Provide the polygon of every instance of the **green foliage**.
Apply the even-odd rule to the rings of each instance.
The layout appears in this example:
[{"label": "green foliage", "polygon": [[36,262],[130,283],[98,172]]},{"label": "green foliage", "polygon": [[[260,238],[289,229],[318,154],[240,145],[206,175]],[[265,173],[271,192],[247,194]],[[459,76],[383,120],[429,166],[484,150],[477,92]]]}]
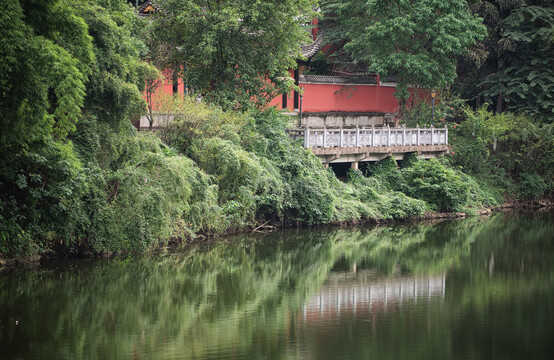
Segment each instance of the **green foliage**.
[{"label": "green foliage", "polygon": [[371,177],[365,177],[360,170],[350,170],[348,173],[348,183],[356,190],[358,198],[364,203],[372,206],[374,213],[377,218],[392,219],[401,219],[418,217],[423,215],[426,211],[430,210],[430,206],[424,201],[410,197],[401,192],[394,190],[389,182],[392,176],[401,177],[401,175],[397,169],[395,159],[387,159],[383,161],[383,166],[378,166],[381,162],[369,167],[373,171]]},{"label": "green foliage", "polygon": [[80,221],[79,216],[83,206],[76,200],[86,186],[79,161],[74,155],[71,144],[64,145],[54,141],[48,141],[35,151],[28,151],[17,155],[19,162],[23,165],[14,173],[5,168],[0,185],[3,193],[0,203],[0,229],[1,237],[0,241],[4,252],[10,254],[30,255],[54,245],[52,237],[46,238],[40,235],[49,234],[57,234],[61,237],[68,239],[72,238],[72,230]]},{"label": "green foliage", "polygon": [[[508,114],[493,115],[484,108],[475,114],[465,110],[465,123],[448,123],[454,139],[453,167],[443,160],[424,161],[412,155],[403,161],[400,169],[392,158],[370,166],[367,178],[358,171],[349,171],[347,183],[339,181],[330,169],[325,169],[317,158],[285,133],[291,119],[273,109],[244,111],[264,104],[260,82],[266,84],[288,66],[296,51],[291,48],[302,36],[294,14],[310,15],[308,0],[258,3],[250,7],[240,2],[220,2],[207,9],[193,1],[181,3],[166,0],[167,11],[156,20],[157,27],[169,19],[176,22],[172,35],[157,29],[171,41],[184,41],[181,51],[174,47],[164,59],[185,63],[190,82],[200,91],[212,90],[210,100],[222,106],[207,105],[191,99],[159,98],[159,104],[166,117],[163,130],[147,134],[138,133],[129,120],[145,109],[141,94],[148,79],[154,79],[160,73],[140,59],[147,51],[137,36],[144,24],[125,3],[105,0],[40,2],[7,0],[0,24],[7,35],[1,39],[3,59],[0,75],[1,125],[7,130],[0,135],[0,150],[5,154],[0,161],[0,252],[9,256],[26,256],[60,249],[67,252],[145,250],[174,238],[187,239],[200,233],[209,234],[255,226],[267,221],[313,225],[373,219],[397,219],[420,216],[431,209],[450,211],[497,203],[503,187],[528,198],[553,195],[554,149],[553,125],[535,124],[524,116]],[[460,172],[460,165],[478,174],[473,178]],[[191,5],[181,17],[174,14],[184,5]],[[441,117],[449,114],[448,106],[441,102]],[[228,50],[239,46],[246,47],[244,54]],[[502,166],[490,166],[492,159]],[[210,31],[200,32],[209,23]],[[225,110],[240,107],[241,112]],[[274,52],[266,50],[272,44]]]},{"label": "green foliage", "polygon": [[535,173],[531,174],[527,173],[522,173],[521,175],[519,195],[522,199],[532,199],[539,198],[545,195],[547,191],[552,188],[552,180],[548,185],[543,177]]},{"label": "green foliage", "polygon": [[472,3],[471,7],[474,13],[482,17],[487,29],[487,35],[483,41],[478,43],[466,54],[458,59],[458,79],[454,87],[463,97],[471,101],[478,109],[484,101],[493,105],[497,113],[507,110],[523,113],[552,123],[554,102],[551,95],[554,84],[552,52],[554,24],[554,13],[552,1],[536,0],[487,0]]},{"label": "green foliage", "polygon": [[468,47],[474,44],[476,40],[485,36],[485,29],[481,24],[481,20],[470,13],[466,1],[460,0],[439,1],[435,0],[413,1],[371,1],[362,3],[350,0],[346,1],[327,1],[322,4],[324,15],[337,20],[329,25],[332,32],[335,25],[348,41],[344,47],[353,59],[369,64],[370,71],[378,73],[383,77],[394,76],[398,78],[396,97],[403,102],[409,97],[408,86],[416,85],[426,88],[445,87],[452,83],[456,73],[456,68],[452,57],[466,52]]},{"label": "green foliage", "polygon": [[466,172],[473,175],[479,180],[483,187],[490,188],[492,192],[496,193],[495,198],[500,200],[499,192],[510,198],[518,197],[526,199],[552,196],[553,190],[552,180],[554,176],[554,154],[552,148],[554,144],[554,133],[552,124],[537,124],[537,120],[526,115],[518,115],[508,112],[495,115],[484,106],[475,112],[466,109],[462,120],[455,129],[451,127],[450,134],[452,141],[453,154],[451,158],[453,164],[461,167]]},{"label": "green foliage", "polygon": [[151,42],[152,54],[157,57],[156,61],[165,67],[181,73],[189,86],[198,94],[206,94],[206,99],[226,109],[239,109],[244,110],[256,107],[262,107],[278,94],[292,85],[283,78],[288,76],[287,70],[296,66],[295,60],[301,55],[298,44],[308,39],[302,25],[310,21],[314,13],[311,8],[316,2],[312,0],[287,0],[255,2],[244,0],[236,1],[164,0],[157,3],[162,10],[155,14]]},{"label": "green foliage", "polygon": [[2,252],[10,256],[26,256],[50,251],[55,248],[76,251],[87,247],[94,251],[146,248],[173,235],[174,222],[184,219],[190,221],[182,226],[186,233],[198,230],[190,219],[193,201],[205,201],[200,190],[193,197],[188,175],[201,178],[190,160],[175,155],[155,138],[138,136],[127,119],[143,107],[140,91],[144,86],[144,75],[149,66],[139,59],[144,47],[134,35],[138,19],[132,9],[122,2],[104,1],[23,1],[9,0],[5,5],[0,22],[3,34],[0,106],[0,125],[6,130],[0,136],[0,150],[5,154],[0,161],[0,237]]},{"label": "green foliage", "polygon": [[[380,185],[379,192],[384,193],[389,192],[385,198],[385,215],[393,211],[400,211],[400,215],[395,215],[399,218],[406,217],[401,214],[417,213],[429,209],[441,211],[462,211],[468,207],[490,206],[499,203],[498,197],[489,189],[481,187],[476,180],[453,167],[444,159],[439,160],[435,159],[425,160],[418,158],[414,153],[402,161],[402,168],[398,168],[394,159],[387,159],[368,167],[368,172]],[[421,200],[424,205],[412,203],[413,210],[403,210],[398,201],[391,205],[387,204],[392,199],[406,197],[404,202],[409,204],[415,199]],[[373,194],[373,199],[379,199],[377,195]],[[407,215],[412,217],[417,215]]]},{"label": "green foliage", "polygon": [[92,66],[92,76],[87,88],[87,96],[85,107],[97,116],[99,122],[107,123],[117,132],[122,122],[127,124],[129,116],[144,111],[145,105],[140,95],[145,86],[145,77],[155,70],[140,58],[145,52],[144,44],[137,37],[138,27],[142,24],[132,9],[123,2],[119,2],[99,0],[91,0],[78,5],[79,14],[86,21],[90,33],[94,40],[94,48],[95,60]]},{"label": "green foliage", "polygon": [[157,101],[156,106],[160,114],[158,118],[163,127],[157,133],[162,140],[179,150],[188,155],[192,155],[193,149],[191,149],[194,140],[210,138],[216,136],[227,139],[236,144],[240,141],[237,134],[239,130],[243,127],[248,118],[237,113],[229,111],[225,112],[216,106],[211,106],[204,103],[198,103],[193,99],[189,97],[182,98],[175,96],[160,96]]},{"label": "green foliage", "polygon": [[554,33],[554,9],[546,4],[536,4],[518,6],[499,22],[501,26],[499,46],[504,57],[496,72],[492,73],[486,77],[480,85],[488,85],[482,94],[489,100],[500,98],[506,103],[505,109],[524,113],[546,119],[550,122],[554,122],[554,99],[551,95],[554,91],[554,67],[552,34]]},{"label": "green foliage", "polygon": [[[170,238],[177,231],[185,238],[198,231],[211,230],[210,226],[206,224],[206,220],[220,212],[210,199],[212,195],[210,190],[211,182],[190,159],[164,151],[166,148],[153,134],[123,138],[121,147],[127,149],[126,153],[120,154],[126,159],[118,169],[93,178],[93,187],[86,200],[88,204],[87,208],[92,224],[84,235],[92,250],[129,250],[144,249]],[[202,214],[199,208],[216,212],[216,214]]]},{"label": "green foliage", "polygon": [[81,172],[81,165],[73,150],[72,143],[67,141],[67,134],[75,129],[75,124],[80,116],[85,97],[85,83],[91,74],[90,63],[93,59],[92,40],[87,31],[87,26],[74,7],[64,6],[58,1],[45,1],[41,2],[9,0],[5,4],[0,19],[0,29],[3,34],[0,49],[1,64],[0,79],[0,126],[5,130],[0,133],[0,150],[3,155],[0,160],[0,238],[5,252],[9,254],[32,254],[52,246],[53,233],[70,238],[81,208],[79,203],[73,204],[85,185]]},{"label": "green foliage", "polygon": [[330,75],[330,70],[329,57],[322,51],[317,52],[311,60],[310,58],[309,67],[303,71],[303,74],[316,75]]},{"label": "green foliage", "polygon": [[280,177],[276,168],[268,161],[253,154],[244,151],[241,147],[221,138],[213,137],[201,142],[195,149],[193,157],[199,166],[207,173],[214,176],[217,181],[219,192],[219,201],[225,213],[234,219],[229,223],[229,227],[242,227],[253,224],[256,219],[262,220],[267,219],[281,219],[283,215],[283,203],[287,188]]},{"label": "green foliage", "polygon": [[467,202],[470,189],[467,183],[463,179],[460,172],[448,168],[435,159],[425,161],[420,161],[415,163],[413,167],[407,168],[402,171],[405,179],[406,179],[405,190],[410,196],[425,200],[437,208],[437,210],[447,211],[458,210]]}]

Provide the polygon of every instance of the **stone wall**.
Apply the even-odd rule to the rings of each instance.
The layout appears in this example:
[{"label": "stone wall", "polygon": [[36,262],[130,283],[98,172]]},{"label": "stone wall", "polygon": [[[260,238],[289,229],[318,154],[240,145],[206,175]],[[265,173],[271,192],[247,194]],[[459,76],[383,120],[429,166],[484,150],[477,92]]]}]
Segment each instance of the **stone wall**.
[{"label": "stone wall", "polygon": [[321,128],[325,127],[330,128],[337,128],[341,127],[345,128],[366,127],[377,126],[375,127],[390,126],[395,126],[395,119],[394,114],[372,113],[355,113],[325,112],[320,113],[303,113],[301,124],[302,127]]}]

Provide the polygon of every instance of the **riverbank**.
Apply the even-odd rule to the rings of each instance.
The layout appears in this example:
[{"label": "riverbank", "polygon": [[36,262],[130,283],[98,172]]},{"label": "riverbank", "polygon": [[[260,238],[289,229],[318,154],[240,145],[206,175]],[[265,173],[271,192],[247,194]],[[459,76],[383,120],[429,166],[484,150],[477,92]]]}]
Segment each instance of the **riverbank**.
[{"label": "riverbank", "polygon": [[[426,212],[423,216],[400,219],[374,219],[358,220],[320,225],[310,227],[315,229],[338,228],[354,228],[369,224],[377,224],[384,225],[398,223],[413,223],[433,221],[462,219],[474,216],[488,216],[496,212],[505,211],[544,211],[554,208],[554,201],[547,199],[541,199],[532,201],[516,201],[489,208],[466,212]],[[163,244],[150,248],[149,252],[163,251],[185,245],[194,247],[208,244],[216,240],[241,234],[256,233],[269,234],[276,230],[282,230],[298,228],[307,228],[306,224],[291,224],[287,226],[277,223],[266,222],[253,228],[246,228],[212,234],[198,234],[193,238],[186,239],[180,238],[174,238]],[[7,258],[0,252],[0,272],[16,267],[37,264],[43,261],[59,259],[77,259],[123,257],[133,254],[133,252],[116,251],[118,252],[105,251],[98,253],[93,253],[87,249],[81,249],[77,252],[68,254],[60,248],[59,252],[18,258]]]},{"label": "riverbank", "polygon": [[[139,132],[123,121],[119,130],[104,126],[94,119],[82,119],[73,137],[71,161],[53,162],[53,173],[57,182],[42,187],[35,172],[28,171],[21,179],[26,181],[22,189],[12,183],[15,193],[12,203],[0,203],[4,208],[0,225],[0,251],[8,258],[31,258],[38,254],[78,254],[103,256],[115,253],[144,252],[162,246],[253,229],[264,223],[282,226],[319,226],[394,221],[405,219],[459,217],[464,211],[473,214],[502,205],[506,199],[536,199],[553,194],[551,176],[541,168],[536,173],[512,174],[488,164],[497,158],[485,160],[476,168],[490,171],[471,174],[471,153],[451,155],[426,161],[411,153],[398,162],[391,156],[377,163],[366,163],[361,170],[349,169],[341,182],[331,168],[325,168],[312,152],[285,134],[291,119],[273,109],[248,113],[229,111],[187,99],[182,101],[180,112],[184,115],[157,132]],[[60,149],[53,147],[51,156],[58,160]],[[95,137],[100,140],[92,148],[89,140]],[[530,201],[517,201],[518,206],[527,206]],[[45,195],[37,200],[36,194]]]}]

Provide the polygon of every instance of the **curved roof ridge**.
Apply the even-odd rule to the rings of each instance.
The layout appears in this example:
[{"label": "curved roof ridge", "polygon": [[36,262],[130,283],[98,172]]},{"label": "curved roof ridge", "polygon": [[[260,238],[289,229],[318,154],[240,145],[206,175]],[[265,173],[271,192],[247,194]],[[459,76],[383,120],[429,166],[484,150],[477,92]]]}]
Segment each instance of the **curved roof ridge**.
[{"label": "curved roof ridge", "polygon": [[314,56],[320,49],[323,43],[324,33],[324,31],[320,29],[318,33],[318,35],[316,39],[312,44],[306,45],[301,45],[301,51],[302,57],[306,58],[310,58]]}]

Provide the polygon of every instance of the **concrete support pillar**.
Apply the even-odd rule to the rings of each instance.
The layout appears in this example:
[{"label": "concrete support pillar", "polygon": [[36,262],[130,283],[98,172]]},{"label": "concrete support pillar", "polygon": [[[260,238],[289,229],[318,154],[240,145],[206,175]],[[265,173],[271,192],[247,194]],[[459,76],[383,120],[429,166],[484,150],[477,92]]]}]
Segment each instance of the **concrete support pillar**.
[{"label": "concrete support pillar", "polygon": [[329,168],[329,163],[324,163],[323,166],[324,164],[324,168],[327,168],[325,169]]},{"label": "concrete support pillar", "polygon": [[359,163],[357,162],[352,162],[351,164],[351,168],[354,170],[358,170],[359,168]]}]

